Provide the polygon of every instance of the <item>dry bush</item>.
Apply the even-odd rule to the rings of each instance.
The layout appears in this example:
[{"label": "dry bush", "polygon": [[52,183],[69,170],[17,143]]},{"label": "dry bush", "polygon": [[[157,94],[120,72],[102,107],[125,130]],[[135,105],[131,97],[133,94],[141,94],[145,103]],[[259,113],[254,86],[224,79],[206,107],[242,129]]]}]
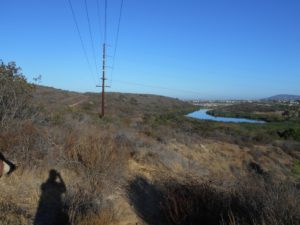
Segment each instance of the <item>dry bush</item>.
[{"label": "dry bush", "polygon": [[80,137],[76,140],[72,135],[67,138],[66,147],[66,153],[67,161],[69,161],[69,166],[74,169],[84,173],[86,178],[90,183],[93,186],[92,189],[97,189],[102,186],[103,183],[114,180],[116,181],[121,180],[124,169],[127,164],[127,160],[129,156],[129,149],[131,148],[131,144],[127,138],[119,135],[114,136],[108,132],[101,133],[102,135],[95,131],[98,135],[97,135],[92,131]]},{"label": "dry bush", "polygon": [[299,142],[291,141],[282,141],[278,143],[275,144],[279,147],[285,152],[294,158],[300,160],[300,144]]},{"label": "dry bush", "polygon": [[286,225],[291,224],[300,224],[300,191],[293,184],[287,183],[275,184],[277,183],[268,183],[256,177],[255,179],[249,178],[230,189],[223,190],[206,183],[202,184],[192,181],[188,181],[185,183],[179,183],[175,181],[169,181],[162,184],[152,184],[142,177],[138,177],[130,183],[127,193],[130,201],[133,205],[138,215],[148,224],[158,225],[167,224],[179,225],[208,224],[212,225],[227,224],[253,225],[274,224]]},{"label": "dry bush", "polygon": [[89,224],[110,224],[113,219],[113,215],[108,196],[114,193],[124,180],[124,173],[129,156],[129,150],[133,146],[126,134],[119,133],[113,136],[112,131],[107,131],[97,132],[92,128],[82,134],[74,132],[67,134],[64,147],[65,161],[64,167],[76,173],[81,181],[75,186],[69,187],[66,204],[68,204],[70,221],[74,224],[82,225]]},{"label": "dry bush", "polygon": [[98,211],[100,207],[100,204],[97,204],[97,202],[93,195],[93,193],[89,192],[82,188],[78,188],[73,190],[69,190],[66,197],[66,204],[68,208],[69,219],[71,223],[75,223],[76,221],[80,220],[91,213],[94,213]]},{"label": "dry bush", "polygon": [[111,224],[114,220],[114,213],[111,207],[105,206],[101,200],[95,199],[93,193],[79,188],[73,192],[69,192],[66,198],[66,203],[68,206],[69,216],[69,220],[70,224],[77,225],[106,225]]},{"label": "dry bush", "polygon": [[24,122],[19,122],[19,126],[11,127],[1,132],[0,133],[0,147],[3,152],[8,155],[12,159],[16,160],[24,166],[28,168],[37,165],[39,161],[43,159],[47,155],[50,144],[48,140],[47,134],[45,133],[44,129],[40,128],[31,121],[22,121]]},{"label": "dry bush", "polygon": [[251,225],[260,224],[300,224],[300,203],[299,192],[294,185],[288,184],[270,184],[266,185],[265,183],[260,184],[252,180],[247,182],[247,186],[244,184],[235,188],[235,190],[229,191],[221,191],[207,184],[200,185],[196,184],[167,184],[166,201],[162,206],[166,214],[170,224],[218,224],[247,224]]},{"label": "dry bush", "polygon": [[168,184],[166,192],[166,200],[162,206],[168,221],[172,224],[220,224],[221,222],[228,223],[230,220],[229,214],[238,218],[238,222],[242,224],[250,224],[259,217],[256,207],[252,207],[249,203],[241,199],[234,195],[231,195],[216,189],[207,184],[186,184],[182,185],[178,184]]}]

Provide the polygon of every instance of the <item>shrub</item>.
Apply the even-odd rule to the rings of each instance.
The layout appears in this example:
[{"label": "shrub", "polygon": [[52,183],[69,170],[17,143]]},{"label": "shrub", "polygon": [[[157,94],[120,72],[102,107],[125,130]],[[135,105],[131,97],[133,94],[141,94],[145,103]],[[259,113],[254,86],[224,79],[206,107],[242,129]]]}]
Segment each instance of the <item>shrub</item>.
[{"label": "shrub", "polygon": [[293,165],[292,172],[293,175],[298,182],[300,182],[300,160],[296,160],[298,161],[295,161]]},{"label": "shrub", "polygon": [[28,106],[31,96],[33,90],[33,86],[27,83],[26,79],[20,71],[22,70],[13,62],[5,64],[0,60],[0,126],[2,127],[6,126],[8,122],[16,118],[25,118],[29,116],[30,110]]},{"label": "shrub", "polygon": [[9,127],[9,129],[0,132],[0,147],[1,151],[9,156],[13,159],[18,161],[20,164],[29,168],[35,167],[46,156],[51,145],[45,131],[37,126],[31,121],[22,121],[15,127]]},{"label": "shrub", "polygon": [[83,175],[91,188],[91,191],[101,193],[105,187],[113,191],[110,187],[112,183],[120,182],[125,168],[127,164],[126,161],[129,157],[129,152],[131,149],[131,143],[126,139],[128,138],[121,135],[110,135],[105,132],[101,134],[95,135],[96,131],[90,130],[90,131],[77,139],[71,137],[69,141],[67,138],[66,155],[66,162],[69,163],[69,168]]},{"label": "shrub", "polygon": [[255,225],[262,224],[300,224],[300,204],[299,191],[294,184],[288,183],[267,183],[255,176],[242,180],[230,189],[218,188],[208,183],[199,183],[195,181],[188,181],[184,183],[179,183],[173,180],[159,184],[155,184],[149,183],[146,179],[139,177],[132,181],[128,188],[128,196],[138,215],[148,224],[158,225],[162,224],[179,225],[188,225],[208,224],[212,225],[227,224]]}]

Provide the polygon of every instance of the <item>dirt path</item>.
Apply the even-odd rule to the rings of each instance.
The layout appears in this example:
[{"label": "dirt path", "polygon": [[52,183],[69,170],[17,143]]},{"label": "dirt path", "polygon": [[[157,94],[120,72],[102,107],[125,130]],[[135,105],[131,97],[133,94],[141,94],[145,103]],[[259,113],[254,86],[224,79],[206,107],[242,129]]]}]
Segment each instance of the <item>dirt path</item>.
[{"label": "dirt path", "polygon": [[85,95],[85,99],[83,99],[73,104],[67,105],[72,108],[75,107],[84,102],[87,101],[88,97],[86,96]]}]

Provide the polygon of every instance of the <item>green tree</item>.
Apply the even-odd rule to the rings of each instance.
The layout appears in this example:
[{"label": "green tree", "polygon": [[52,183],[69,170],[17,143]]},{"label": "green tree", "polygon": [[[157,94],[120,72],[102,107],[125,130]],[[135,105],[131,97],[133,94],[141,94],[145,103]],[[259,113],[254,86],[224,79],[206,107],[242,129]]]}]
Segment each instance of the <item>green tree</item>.
[{"label": "green tree", "polygon": [[16,66],[16,62],[11,62],[6,64],[0,59],[0,126],[3,127],[7,125],[11,121],[18,118],[22,119],[28,116],[30,109],[29,104],[32,96],[33,86],[27,82],[25,76],[21,72],[21,68]]}]

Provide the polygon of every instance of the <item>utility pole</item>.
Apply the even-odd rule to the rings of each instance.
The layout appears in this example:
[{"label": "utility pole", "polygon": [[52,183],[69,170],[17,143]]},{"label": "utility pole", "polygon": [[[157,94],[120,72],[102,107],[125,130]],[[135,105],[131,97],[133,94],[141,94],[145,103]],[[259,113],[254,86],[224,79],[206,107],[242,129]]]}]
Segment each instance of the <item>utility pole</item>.
[{"label": "utility pole", "polygon": [[102,78],[101,76],[102,85],[98,85],[95,87],[100,87],[102,88],[101,99],[101,107],[99,115],[101,118],[104,117],[105,113],[105,87],[109,87],[110,86],[105,86],[106,74],[106,43],[103,43],[103,47],[102,60]]},{"label": "utility pole", "polygon": [[106,70],[106,41],[107,35],[106,37],[107,25],[107,0],[105,0],[105,10],[104,27],[104,37],[103,46],[102,63],[102,86],[98,86],[98,87],[102,87],[101,104],[101,110],[100,117],[104,117],[105,113],[105,90]]},{"label": "utility pole", "polygon": [[106,68],[106,64],[105,66],[106,60],[106,45],[107,44],[103,43],[103,53],[102,60],[103,58],[102,63],[102,96],[101,113],[101,117],[104,117],[105,111],[105,83],[106,77],[105,79]]}]

